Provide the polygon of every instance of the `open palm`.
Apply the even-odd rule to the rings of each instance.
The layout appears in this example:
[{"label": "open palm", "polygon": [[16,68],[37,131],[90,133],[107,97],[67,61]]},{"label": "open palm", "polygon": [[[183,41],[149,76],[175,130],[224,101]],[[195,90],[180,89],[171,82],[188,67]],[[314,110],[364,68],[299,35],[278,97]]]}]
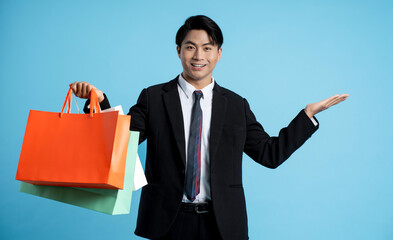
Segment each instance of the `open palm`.
[{"label": "open palm", "polygon": [[342,95],[337,94],[321,101],[314,103],[308,104],[305,109],[306,114],[310,117],[310,118],[316,114],[329,108],[332,106],[337,104],[345,100],[349,97],[349,94],[340,94]]}]

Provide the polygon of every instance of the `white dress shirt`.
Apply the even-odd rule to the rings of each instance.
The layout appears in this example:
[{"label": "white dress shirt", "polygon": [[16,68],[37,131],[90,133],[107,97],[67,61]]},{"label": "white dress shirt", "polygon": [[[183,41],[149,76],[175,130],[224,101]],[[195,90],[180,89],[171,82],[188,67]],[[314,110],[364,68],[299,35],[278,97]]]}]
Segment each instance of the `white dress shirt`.
[{"label": "white dress shirt", "polygon": [[[202,91],[203,95],[200,100],[200,104],[202,111],[202,123],[201,146],[201,165],[200,188],[200,193],[196,197],[194,203],[202,202],[206,202],[211,200],[210,188],[210,163],[209,148],[210,128],[212,104],[212,99],[214,83],[214,78],[212,78],[212,82],[208,85],[202,89],[198,89]],[[194,102],[195,97],[193,93],[197,89],[190,84],[180,74],[179,77],[178,91],[179,93],[183,116],[185,139],[186,166],[187,166],[188,156],[188,148],[189,136],[191,120],[192,109]],[[190,202],[187,198],[185,194],[183,194],[183,202]]]}]

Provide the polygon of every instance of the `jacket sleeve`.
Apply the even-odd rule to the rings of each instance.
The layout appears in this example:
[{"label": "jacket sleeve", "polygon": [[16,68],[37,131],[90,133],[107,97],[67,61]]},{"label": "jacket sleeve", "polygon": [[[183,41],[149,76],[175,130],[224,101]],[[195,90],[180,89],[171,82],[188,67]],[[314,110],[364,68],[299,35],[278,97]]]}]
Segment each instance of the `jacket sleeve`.
[{"label": "jacket sleeve", "polygon": [[306,140],[319,128],[319,123],[316,127],[302,109],[297,116],[292,120],[288,126],[280,130],[278,137],[270,137],[264,130],[260,123],[256,119],[249,106],[248,102],[244,99],[245,112],[247,128],[246,133],[246,139],[244,148],[244,152],[255,161],[269,168],[276,168],[289,158],[293,152],[303,145]]},{"label": "jacket sleeve", "polygon": [[143,142],[147,137],[148,115],[148,91],[147,89],[143,89],[138,99],[136,104],[129,109],[128,115],[131,115],[131,124],[130,129],[134,131],[138,131],[140,132],[140,136],[139,143]]}]

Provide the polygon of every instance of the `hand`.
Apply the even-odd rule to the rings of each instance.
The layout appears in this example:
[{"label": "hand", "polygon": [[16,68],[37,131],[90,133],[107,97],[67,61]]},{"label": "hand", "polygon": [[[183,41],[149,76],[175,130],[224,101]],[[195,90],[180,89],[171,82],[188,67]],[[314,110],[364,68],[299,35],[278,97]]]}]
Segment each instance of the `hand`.
[{"label": "hand", "polygon": [[83,82],[85,81],[81,82],[76,82],[72,83],[69,85],[72,90],[77,97],[87,99],[89,98],[89,94],[91,90],[92,89],[94,89],[96,91],[100,104],[104,99],[104,97],[103,92],[98,89],[92,85],[87,82]]},{"label": "hand", "polygon": [[307,105],[305,109],[306,114],[311,118],[316,114],[327,109],[332,106],[337,104],[347,99],[349,95],[350,94],[343,94],[339,95],[337,94],[333,96],[316,103],[312,103]]}]

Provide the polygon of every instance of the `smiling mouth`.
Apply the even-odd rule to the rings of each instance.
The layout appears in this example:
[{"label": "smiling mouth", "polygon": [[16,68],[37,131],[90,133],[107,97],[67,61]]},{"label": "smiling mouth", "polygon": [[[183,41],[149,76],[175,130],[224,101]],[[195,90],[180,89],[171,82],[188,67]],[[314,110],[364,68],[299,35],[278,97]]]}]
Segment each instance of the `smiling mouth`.
[{"label": "smiling mouth", "polygon": [[207,64],[191,64],[191,65],[194,69],[199,70],[203,69],[206,65]]}]

